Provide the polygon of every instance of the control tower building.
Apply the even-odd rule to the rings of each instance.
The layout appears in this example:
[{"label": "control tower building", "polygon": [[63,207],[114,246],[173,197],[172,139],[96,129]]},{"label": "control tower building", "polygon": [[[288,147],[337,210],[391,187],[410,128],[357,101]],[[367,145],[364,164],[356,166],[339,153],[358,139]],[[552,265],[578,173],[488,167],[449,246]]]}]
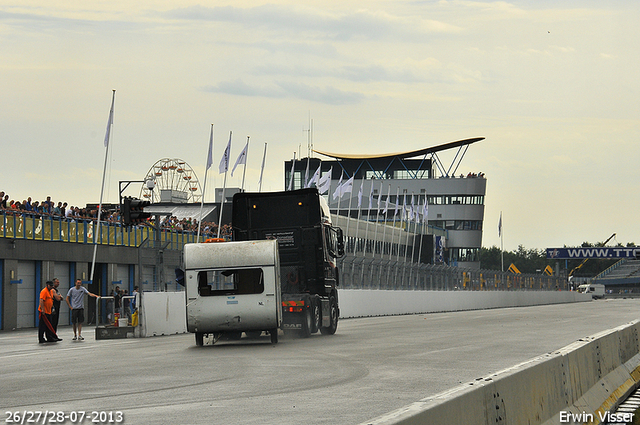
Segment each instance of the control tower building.
[{"label": "control tower building", "polygon": [[[407,152],[380,154],[342,154],[311,150],[317,154],[330,159],[326,160],[314,157],[285,161],[285,188],[290,190],[316,185],[314,179],[331,171],[329,188],[324,190],[332,213],[344,216],[404,227],[413,232],[420,226],[411,226],[411,221],[400,221],[399,215],[394,216],[397,204],[401,213],[403,204],[407,215],[412,214],[424,223],[421,213],[427,212],[428,233],[444,235],[440,260],[448,265],[479,269],[483,226],[486,179],[483,173],[458,172],[458,168],[470,145],[485,139],[472,138]],[[458,149],[450,165],[445,165],[438,156],[442,151]],[[350,180],[353,179],[350,191],[348,186],[343,186],[342,196],[336,189]],[[386,205],[388,213],[382,213]]]}]

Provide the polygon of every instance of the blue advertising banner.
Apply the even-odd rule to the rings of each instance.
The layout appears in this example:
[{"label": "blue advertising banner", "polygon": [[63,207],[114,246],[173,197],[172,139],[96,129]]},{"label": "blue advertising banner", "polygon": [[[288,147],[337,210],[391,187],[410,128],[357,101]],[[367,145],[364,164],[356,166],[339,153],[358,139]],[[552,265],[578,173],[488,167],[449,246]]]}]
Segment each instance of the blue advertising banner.
[{"label": "blue advertising banner", "polygon": [[547,259],[612,259],[635,258],[640,255],[640,247],[588,247],[584,248],[546,248]]}]

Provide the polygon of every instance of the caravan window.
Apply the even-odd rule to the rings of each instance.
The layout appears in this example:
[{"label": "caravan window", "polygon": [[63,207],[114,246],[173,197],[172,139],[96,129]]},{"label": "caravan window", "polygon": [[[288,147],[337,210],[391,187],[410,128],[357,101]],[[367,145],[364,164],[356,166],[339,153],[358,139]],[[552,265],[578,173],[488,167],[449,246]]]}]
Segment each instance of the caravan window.
[{"label": "caravan window", "polygon": [[213,296],[243,294],[259,294],[264,292],[264,281],[262,268],[254,268],[250,269],[234,269],[214,270],[198,271],[198,293],[202,296]]}]

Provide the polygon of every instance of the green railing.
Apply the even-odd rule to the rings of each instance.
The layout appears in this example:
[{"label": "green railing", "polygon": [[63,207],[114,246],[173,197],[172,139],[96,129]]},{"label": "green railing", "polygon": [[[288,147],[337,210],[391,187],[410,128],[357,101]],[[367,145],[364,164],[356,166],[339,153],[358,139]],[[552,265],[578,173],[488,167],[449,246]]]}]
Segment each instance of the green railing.
[{"label": "green railing", "polygon": [[[0,237],[15,239],[66,242],[70,243],[93,244],[133,247],[138,247],[146,240],[156,240],[156,228],[149,226],[144,226],[128,228],[124,227],[119,223],[105,222],[100,223],[99,234],[93,234],[98,231],[97,223],[92,220],[67,220],[60,217],[39,217],[35,215],[23,214],[18,214],[2,211],[0,216],[1,220]],[[167,245],[167,249],[181,249],[184,244],[196,242],[196,234],[189,232],[180,232],[161,229],[159,241]],[[205,240],[202,235],[199,240]]]}]

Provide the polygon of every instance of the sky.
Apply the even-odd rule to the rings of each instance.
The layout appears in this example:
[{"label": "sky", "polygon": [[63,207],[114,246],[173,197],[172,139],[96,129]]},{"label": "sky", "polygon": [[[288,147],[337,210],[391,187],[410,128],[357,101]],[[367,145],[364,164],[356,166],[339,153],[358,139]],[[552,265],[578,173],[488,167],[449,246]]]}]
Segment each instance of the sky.
[{"label": "sky", "polygon": [[[269,2],[236,0],[86,1],[0,0],[0,138],[4,154],[0,189],[16,200],[47,198],[75,205],[99,202],[104,163],[107,168],[103,202],[118,202],[118,182],[144,179],[156,162],[164,158],[184,160],[203,186],[211,127],[214,123],[213,165],[207,172],[205,200],[213,201],[213,188],[224,185],[217,166],[232,131],[231,163],[250,139],[245,181],[246,190],[257,190],[265,142],[267,151],[262,190],[284,190],[284,160],[307,155],[310,121],[315,149],[340,153],[383,153],[413,150],[478,136],[486,139],[470,146],[458,172],[484,172],[487,179],[483,247],[501,246],[497,224],[502,213],[505,250],[559,247],[601,242],[616,233],[611,243],[640,243],[639,197],[640,81],[640,3],[628,0],[587,1],[335,1],[277,0]],[[106,162],[104,140],[112,92],[116,89],[113,127]],[[243,172],[227,176],[227,187],[240,187]],[[140,196],[140,185],[132,184],[124,195]],[[456,150],[439,155],[445,161],[452,160]]]}]

